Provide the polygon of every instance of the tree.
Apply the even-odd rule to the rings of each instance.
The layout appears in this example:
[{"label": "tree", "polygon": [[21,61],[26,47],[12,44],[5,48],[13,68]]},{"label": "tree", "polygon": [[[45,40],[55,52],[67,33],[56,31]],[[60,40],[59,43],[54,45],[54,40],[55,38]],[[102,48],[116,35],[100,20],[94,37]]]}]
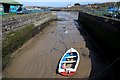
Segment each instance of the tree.
[{"label": "tree", "polygon": [[117,6],[120,7],[120,0],[118,3],[117,1]]},{"label": "tree", "polygon": [[74,6],[80,6],[80,4],[79,3],[75,3]]}]

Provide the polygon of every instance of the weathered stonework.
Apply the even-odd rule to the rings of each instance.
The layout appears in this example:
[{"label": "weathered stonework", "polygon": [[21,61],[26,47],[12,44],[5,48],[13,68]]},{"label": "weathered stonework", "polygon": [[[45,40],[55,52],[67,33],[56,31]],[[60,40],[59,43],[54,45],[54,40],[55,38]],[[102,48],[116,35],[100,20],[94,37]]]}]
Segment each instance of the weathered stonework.
[{"label": "weathered stonework", "polygon": [[8,62],[10,58],[11,54],[12,53],[24,44],[24,43],[37,34],[47,25],[52,21],[57,19],[57,16],[55,12],[43,12],[41,13],[36,13],[30,14],[20,15],[13,17],[7,18],[6,20],[6,18],[2,20],[2,33],[3,31],[2,38],[2,67],[4,68],[5,66]]},{"label": "weathered stonework", "polygon": [[14,29],[19,28],[27,24],[32,23],[36,26],[38,26],[42,23],[46,21],[51,19],[55,19],[56,18],[55,13],[56,12],[43,12],[39,13],[33,13],[24,15],[20,15],[16,16],[3,19],[2,20],[2,31],[3,33],[7,31],[13,30]]}]

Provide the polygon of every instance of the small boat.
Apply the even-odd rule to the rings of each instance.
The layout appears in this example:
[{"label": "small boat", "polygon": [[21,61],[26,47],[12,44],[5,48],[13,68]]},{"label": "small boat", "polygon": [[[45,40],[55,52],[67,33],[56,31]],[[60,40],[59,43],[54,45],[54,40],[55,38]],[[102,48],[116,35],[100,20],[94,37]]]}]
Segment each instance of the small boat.
[{"label": "small boat", "polygon": [[78,51],[73,48],[70,48],[63,56],[60,61],[59,64],[58,72],[62,75],[67,76],[69,76],[74,75],[77,69],[79,62],[80,59]]}]

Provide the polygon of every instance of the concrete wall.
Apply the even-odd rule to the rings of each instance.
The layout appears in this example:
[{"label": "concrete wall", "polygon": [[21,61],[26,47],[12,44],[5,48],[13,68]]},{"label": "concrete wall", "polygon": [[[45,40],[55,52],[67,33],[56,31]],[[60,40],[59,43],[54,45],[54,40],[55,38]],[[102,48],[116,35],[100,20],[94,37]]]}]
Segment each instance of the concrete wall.
[{"label": "concrete wall", "polygon": [[2,22],[2,28],[3,26],[2,31],[3,29],[2,33],[3,31],[2,45],[2,49],[3,65],[3,69],[9,60],[10,56],[10,54],[20,47],[27,41],[38,33],[47,25],[52,21],[57,19],[57,16],[55,12],[41,12],[43,13],[38,13],[28,14],[16,16],[8,18],[3,19]]},{"label": "concrete wall", "polygon": [[[111,63],[116,60],[116,59],[120,57],[120,21],[118,20],[113,19],[105,17],[93,15],[82,12],[79,12],[79,17],[78,19],[83,26],[87,31],[93,39],[99,46],[103,52],[102,54],[101,52],[102,57],[103,57],[109,60],[110,62]],[[116,71],[115,69],[116,73],[118,69],[118,62],[117,62],[111,67],[115,66],[113,67],[117,69]]]}]

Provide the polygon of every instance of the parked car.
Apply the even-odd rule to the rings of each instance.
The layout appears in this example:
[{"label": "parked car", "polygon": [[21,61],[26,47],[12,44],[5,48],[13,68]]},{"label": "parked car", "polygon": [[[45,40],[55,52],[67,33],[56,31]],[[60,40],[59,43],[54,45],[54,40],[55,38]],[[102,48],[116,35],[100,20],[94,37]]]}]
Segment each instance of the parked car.
[{"label": "parked car", "polygon": [[111,13],[107,13],[105,14],[104,15],[104,16],[108,17],[112,17],[115,16]]},{"label": "parked car", "polygon": [[19,14],[28,14],[29,12],[30,11],[25,8],[19,8],[16,13]]},{"label": "parked car", "polygon": [[120,19],[120,9],[116,7],[113,7],[108,9],[106,14],[103,15],[109,17],[113,18]]}]

